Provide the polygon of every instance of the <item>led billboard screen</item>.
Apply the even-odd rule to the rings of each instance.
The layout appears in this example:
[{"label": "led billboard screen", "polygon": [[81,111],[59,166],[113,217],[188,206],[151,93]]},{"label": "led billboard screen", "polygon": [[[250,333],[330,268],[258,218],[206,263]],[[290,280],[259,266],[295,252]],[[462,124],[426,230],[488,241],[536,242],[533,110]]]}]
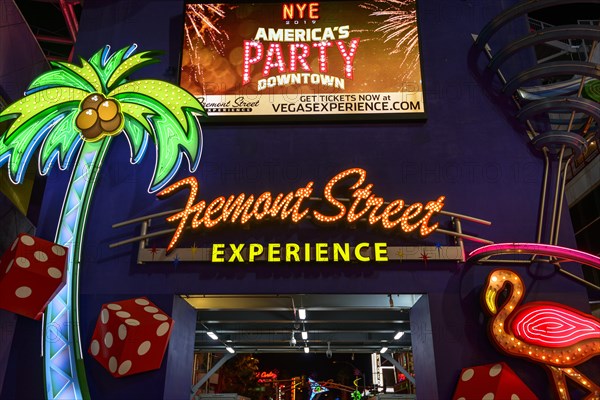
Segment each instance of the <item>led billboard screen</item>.
[{"label": "led billboard screen", "polygon": [[416,0],[366,0],[362,1],[336,1],[301,3],[191,3],[186,5],[186,12],[180,84],[201,100],[210,117],[263,117],[308,120],[313,116],[342,120],[368,118],[425,118],[417,24]]}]

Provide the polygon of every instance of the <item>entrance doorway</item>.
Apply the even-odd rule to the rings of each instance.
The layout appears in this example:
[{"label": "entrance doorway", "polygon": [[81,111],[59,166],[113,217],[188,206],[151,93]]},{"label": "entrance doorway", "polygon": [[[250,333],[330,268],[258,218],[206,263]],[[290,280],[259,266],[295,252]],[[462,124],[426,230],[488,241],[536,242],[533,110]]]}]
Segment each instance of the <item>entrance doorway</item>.
[{"label": "entrance doorway", "polygon": [[386,398],[414,398],[416,387],[412,357],[410,311],[421,295],[415,294],[305,294],[301,295],[189,295],[181,297],[197,310],[193,380],[195,394],[199,399],[223,398],[226,394],[236,400],[241,396],[259,400],[304,400],[329,399]]}]

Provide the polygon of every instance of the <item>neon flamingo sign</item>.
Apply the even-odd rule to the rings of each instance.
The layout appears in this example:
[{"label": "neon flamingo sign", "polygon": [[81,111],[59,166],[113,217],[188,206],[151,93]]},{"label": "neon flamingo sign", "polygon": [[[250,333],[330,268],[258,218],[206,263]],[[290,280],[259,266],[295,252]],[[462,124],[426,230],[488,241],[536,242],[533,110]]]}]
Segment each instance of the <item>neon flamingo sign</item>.
[{"label": "neon flamingo sign", "polygon": [[[489,275],[482,294],[484,308],[492,317],[488,326],[488,334],[498,349],[511,356],[525,358],[543,365],[547,368],[552,379],[557,398],[564,400],[570,400],[566,379],[571,379],[592,393],[590,400],[596,394],[600,393],[600,386],[592,381],[574,367],[600,354],[600,319],[564,305],[550,302],[530,302],[520,307],[525,291],[525,287],[520,277],[515,272],[507,270],[494,270]],[[509,297],[501,305],[497,305],[498,295],[506,287],[510,288]]]}]

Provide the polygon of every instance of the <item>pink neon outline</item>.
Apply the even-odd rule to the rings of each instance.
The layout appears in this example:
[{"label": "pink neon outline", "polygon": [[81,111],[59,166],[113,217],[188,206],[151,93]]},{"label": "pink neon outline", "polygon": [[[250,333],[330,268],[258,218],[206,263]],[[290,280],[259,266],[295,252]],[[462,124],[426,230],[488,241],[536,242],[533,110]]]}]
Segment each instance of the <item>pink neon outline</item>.
[{"label": "pink neon outline", "polygon": [[538,255],[551,256],[567,260],[584,264],[600,270],[600,257],[578,250],[554,245],[535,243],[500,243],[483,246],[472,251],[468,257],[468,261],[476,261],[488,256],[503,254],[526,253]]},{"label": "pink neon outline", "polygon": [[600,321],[593,318],[583,316],[579,313],[571,312],[560,307],[548,304],[543,306],[535,307],[525,311],[518,312],[511,324],[512,331],[522,339],[529,343],[540,344],[549,347],[558,347],[571,345],[586,339],[596,339],[600,338]]}]

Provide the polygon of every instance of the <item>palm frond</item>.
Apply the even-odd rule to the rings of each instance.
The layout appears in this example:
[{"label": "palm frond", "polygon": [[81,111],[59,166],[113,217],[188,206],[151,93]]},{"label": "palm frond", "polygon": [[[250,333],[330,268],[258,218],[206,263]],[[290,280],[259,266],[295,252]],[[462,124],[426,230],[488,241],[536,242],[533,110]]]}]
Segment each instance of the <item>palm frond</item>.
[{"label": "palm frond", "polygon": [[172,178],[179,169],[184,155],[185,155],[188,161],[188,168],[190,172],[194,172],[197,168],[200,160],[202,149],[202,134],[200,126],[196,119],[196,114],[189,109],[185,109],[185,114],[189,128],[187,132],[177,129],[173,129],[173,125],[172,114],[162,115],[155,117],[151,117],[155,133],[156,143],[156,163],[153,178],[149,188],[150,193],[160,190],[169,183]]},{"label": "palm frond", "polygon": [[[9,177],[13,183],[22,183],[26,169],[36,149],[45,136],[46,136],[62,121],[72,108],[77,107],[78,101],[68,103],[64,103],[59,107],[51,107],[46,109],[35,115],[35,118],[30,118],[26,121],[10,136],[3,136],[0,142],[0,166],[8,162]],[[74,136],[78,136],[76,132],[72,132]]]},{"label": "palm frond", "polygon": [[121,109],[123,113],[131,118],[135,119],[143,127],[146,132],[150,133],[152,132],[152,128],[149,122],[146,118],[148,116],[154,115],[155,111],[149,108],[139,104],[133,103],[121,103]]},{"label": "palm frond", "polygon": [[162,53],[158,51],[148,51],[133,55],[137,47],[136,43],[121,49],[110,55],[110,46],[106,46],[102,49],[94,54],[89,60],[90,64],[94,69],[100,78],[104,93],[110,92],[115,86],[121,84],[133,72],[147,65],[158,63],[160,60],[156,56]]},{"label": "palm frond", "polygon": [[16,119],[3,136],[5,141],[18,131],[20,130],[23,125],[37,118],[39,114],[49,109],[58,108],[62,112],[66,111],[75,104],[75,108],[83,98],[90,93],[83,90],[71,88],[54,87],[38,91],[24,97],[10,105],[0,113],[0,122],[9,121],[7,120]]},{"label": "palm frond", "polygon": [[129,114],[140,125],[144,126],[150,123],[150,133],[155,141],[157,154],[154,176],[149,189],[153,193],[167,184],[179,167],[184,155],[188,160],[190,172],[195,170],[200,158],[202,147],[202,139],[201,130],[195,115],[204,114],[204,110],[196,98],[181,88],[166,82],[151,80],[141,80],[124,84],[114,89],[109,95],[120,102],[125,113],[132,110]]},{"label": "palm frond", "polygon": [[83,67],[79,67],[73,64],[65,62],[56,62],[60,65],[66,69],[71,71],[75,74],[80,76],[86,81],[94,88],[94,92],[102,93],[103,87],[101,80],[98,74],[94,68],[85,60],[86,59],[81,58],[80,59],[82,66]]},{"label": "palm frond", "polygon": [[107,91],[111,90],[125,79],[131,74],[137,70],[148,65],[160,62],[160,61],[156,56],[162,53],[158,51],[147,51],[135,55],[128,58],[122,63],[118,67],[110,77],[107,83]]},{"label": "palm frond", "polygon": [[142,105],[131,103],[122,103],[121,106],[122,111],[125,116],[125,121],[124,132],[130,145],[131,155],[131,163],[136,164],[143,158],[147,146],[148,136],[154,131],[147,117],[155,114],[155,111]]},{"label": "palm frond", "polygon": [[53,162],[57,160],[58,166],[61,170],[65,170],[69,165],[72,158],[82,142],[81,136],[72,128],[75,126],[75,120],[79,112],[78,108],[73,108],[49,131],[40,147],[39,162],[39,170],[42,175],[46,175],[52,166]]},{"label": "palm frond", "polygon": [[94,54],[89,60],[90,64],[96,71],[100,77],[100,79],[103,84],[104,89],[106,89],[106,83],[114,71],[127,55],[137,47],[136,45],[129,46],[121,49],[110,55],[110,46],[108,45]]},{"label": "palm frond", "polygon": [[[71,149],[79,134],[71,128],[68,135],[64,132],[68,126],[61,122],[78,108],[79,103],[88,92],[79,89],[63,87],[61,88],[55,87],[37,91],[15,102],[0,113],[0,122],[14,120],[6,131],[0,137],[0,166],[8,162],[9,166],[9,175],[12,181],[16,183],[22,182],[24,172],[40,142],[58,126],[62,136],[67,135],[68,139],[63,148]],[[63,164],[69,159],[68,151],[60,160]],[[42,164],[47,164],[51,157],[51,150]]]},{"label": "palm frond", "polygon": [[90,92],[94,92],[95,90],[94,86],[80,75],[73,70],[65,67],[65,63],[57,62],[51,62],[51,66],[55,68],[40,75],[31,82],[28,89],[25,93],[25,95],[30,95],[36,92],[44,89],[60,87],[69,87],[84,90]]},{"label": "palm frond", "polygon": [[191,110],[195,110],[200,114],[204,114],[205,112],[202,106],[195,97],[183,89],[170,83],[157,80],[137,80],[120,85],[108,94],[109,97],[113,97],[124,103],[131,103],[140,105],[150,109],[156,112],[156,104],[162,105],[174,116],[184,131],[188,131],[188,122],[184,112],[185,107]]},{"label": "palm frond", "polygon": [[147,130],[137,119],[126,113],[124,131],[130,145],[131,157],[130,163],[136,164],[143,158],[148,142],[148,137],[151,130]]}]

